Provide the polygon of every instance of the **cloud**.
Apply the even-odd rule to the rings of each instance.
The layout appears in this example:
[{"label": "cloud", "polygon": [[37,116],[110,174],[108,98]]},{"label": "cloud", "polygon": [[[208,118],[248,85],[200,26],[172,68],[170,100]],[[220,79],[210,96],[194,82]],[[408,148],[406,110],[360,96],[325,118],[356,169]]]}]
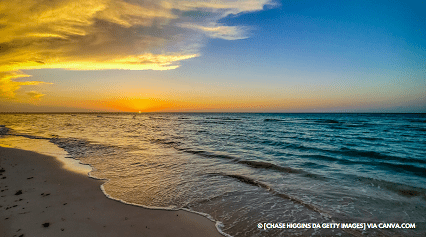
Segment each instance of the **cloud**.
[{"label": "cloud", "polygon": [[219,38],[227,40],[235,40],[249,38],[246,34],[247,31],[246,28],[234,26],[226,26],[217,24],[210,26],[203,26],[194,24],[186,23],[184,24],[179,24],[180,27],[198,30],[209,36],[211,38]]},{"label": "cloud", "polygon": [[23,69],[27,70],[34,69],[52,69],[56,68],[72,70],[105,70],[114,69],[137,70],[170,70],[179,67],[176,63],[182,60],[189,59],[197,56],[196,54],[190,55],[171,54],[169,55],[156,55],[149,53],[139,55],[121,56],[113,57],[108,60],[101,58],[92,57],[90,58],[84,58],[66,59],[57,57],[55,58],[48,58],[39,60],[31,60],[16,62],[10,67],[6,66],[4,68],[12,70]]},{"label": "cloud", "polygon": [[40,93],[36,91],[30,91],[26,93],[31,98],[34,100],[40,100],[41,97],[45,95],[45,94]]},{"label": "cloud", "polygon": [[[243,39],[247,37],[247,27],[219,25],[219,20],[228,15],[262,10],[264,6],[274,4],[268,0],[170,0],[155,1],[151,0],[87,0],[83,1],[69,0],[22,0],[20,1],[0,1],[0,8],[0,81],[2,98],[14,98],[18,89],[27,85],[43,84],[43,82],[30,81],[24,82],[15,80],[20,77],[29,77],[18,72],[27,69],[43,69],[54,68],[70,70],[99,70],[114,69],[137,70],[170,70],[179,67],[181,61],[199,56],[198,50],[205,42],[206,37],[230,40]],[[29,91],[33,98],[41,98],[35,94]],[[190,15],[194,11],[201,14]]]},{"label": "cloud", "polygon": [[195,0],[186,0],[184,1],[167,1],[169,9],[171,7],[177,9],[185,11],[189,11],[199,9],[204,9],[208,11],[219,12],[221,13],[221,17],[224,17],[230,14],[237,14],[245,12],[251,12],[263,10],[264,5],[269,5],[273,6],[277,4],[270,0],[201,0],[203,1]]},{"label": "cloud", "polygon": [[20,74],[16,72],[0,72],[0,99],[14,99],[16,95],[16,91],[21,88],[21,86],[29,85],[50,84],[52,83],[48,83],[39,81],[25,81],[23,82],[15,81],[16,79],[26,77],[31,77],[28,75],[24,74]]}]

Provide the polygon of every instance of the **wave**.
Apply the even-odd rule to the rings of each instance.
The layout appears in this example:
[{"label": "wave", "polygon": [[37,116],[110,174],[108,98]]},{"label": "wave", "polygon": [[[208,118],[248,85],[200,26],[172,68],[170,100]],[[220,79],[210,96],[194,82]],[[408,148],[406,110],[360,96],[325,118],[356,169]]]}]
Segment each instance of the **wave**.
[{"label": "wave", "polygon": [[268,185],[251,178],[242,175],[232,174],[228,174],[220,173],[222,174],[215,174],[236,179],[241,182],[254,186],[257,186],[265,189],[271,193],[272,194],[282,198],[285,199],[289,200],[295,203],[303,206],[322,215],[323,216],[329,218],[331,218],[330,214],[311,204],[297,198],[291,196],[287,194],[281,193],[278,192]]},{"label": "wave", "polygon": [[279,166],[268,162],[260,161],[238,160],[237,163],[247,165],[253,168],[258,168],[271,169],[281,171],[283,171],[287,173],[297,173],[295,174],[305,173],[304,171],[295,169],[288,167]]},{"label": "wave", "polygon": [[316,120],[313,120],[316,122],[320,124],[342,124],[342,122],[336,120],[330,119],[320,119]]},{"label": "wave", "polygon": [[418,120],[409,120],[409,122],[418,123],[426,123],[426,120],[416,119]]},{"label": "wave", "polygon": [[202,150],[196,150],[181,148],[175,147],[176,150],[192,154],[195,154],[203,157],[212,158],[221,158],[230,160],[234,160],[236,161],[239,159],[237,158],[229,155],[213,153]]},{"label": "wave", "polygon": [[282,122],[287,120],[279,119],[265,119],[262,121],[267,122]]},{"label": "wave", "polygon": [[327,165],[319,164],[312,162],[304,162],[306,163],[302,164],[302,166],[316,169],[322,169],[328,167]]},{"label": "wave", "polygon": [[426,177],[426,168],[418,167],[413,165],[403,164],[394,164],[382,162],[381,161],[380,166],[383,166],[389,168],[394,171],[398,171],[402,172],[404,171],[409,172],[413,174],[416,174],[417,176]]},{"label": "wave", "polygon": [[426,129],[423,124],[419,124],[419,126],[411,125],[402,125],[400,126],[400,130],[407,131],[407,130],[418,131],[422,131],[420,132],[426,131]]},{"label": "wave", "polygon": [[273,189],[269,186],[265,184],[250,178],[242,175],[228,174],[221,174],[221,175],[233,178],[239,180],[241,182],[255,186],[258,186],[264,188],[268,190],[272,190]]},{"label": "wave", "polygon": [[286,148],[298,149],[303,150],[315,150],[318,148],[312,148],[297,144],[284,142],[280,140],[275,140],[265,139],[259,142],[259,143],[264,145],[268,145],[281,148],[283,149]]},{"label": "wave", "polygon": [[210,158],[214,158],[225,159],[230,160],[238,164],[246,165],[252,168],[259,169],[265,169],[274,170],[287,173],[296,174],[300,174],[305,177],[325,180],[325,177],[317,174],[311,173],[304,171],[304,170],[281,166],[271,163],[263,161],[243,160],[236,157],[230,155],[220,154],[199,150],[184,149],[176,148],[177,150],[192,154],[195,154],[203,157]]},{"label": "wave", "polygon": [[[338,149],[339,150],[324,149],[316,147],[311,147],[305,146],[300,144],[288,143],[281,141],[267,139],[267,140],[260,141],[261,144],[273,146],[278,147],[282,149],[292,149],[300,151],[315,152],[319,153],[343,155],[349,157],[356,157],[369,158],[378,160],[393,161],[404,163],[426,164],[426,160],[417,159],[413,158],[405,158],[381,153],[374,151],[362,151],[345,147]],[[307,157],[311,156],[315,156],[321,158],[325,160],[335,161],[339,161],[346,162],[342,159],[326,156],[317,154],[315,155],[307,155]],[[348,163],[352,163],[349,160]]]},{"label": "wave", "polygon": [[357,161],[326,156],[322,155],[303,155],[300,157],[311,159],[316,159],[340,163],[340,164],[351,165],[365,165],[374,166],[382,168],[386,168],[392,171],[397,172],[408,172],[417,175],[417,176],[426,177],[426,168],[419,167],[414,165],[406,164],[395,164],[387,162],[366,161],[362,161],[358,160]]},{"label": "wave", "polygon": [[410,197],[420,196],[421,197],[426,200],[426,189],[412,186],[404,184],[396,183],[373,178],[364,177],[360,176],[348,175],[351,177],[355,180],[371,185],[378,186],[376,187],[384,188],[388,190],[403,196]]},{"label": "wave", "polygon": [[370,141],[383,141],[386,140],[382,138],[370,137],[358,137],[358,139],[360,139]]},{"label": "wave", "polygon": [[247,165],[253,168],[258,168],[275,170],[283,172],[297,174],[301,174],[305,177],[317,179],[321,179],[325,180],[326,179],[324,176],[307,172],[303,170],[299,169],[295,169],[293,168],[276,165],[272,163],[261,161],[240,160],[236,162],[238,163]]},{"label": "wave", "polygon": [[223,117],[208,117],[204,119],[210,120],[208,119],[212,120],[216,120],[227,121],[239,121],[243,120],[239,118]]},{"label": "wave", "polygon": [[[200,200],[196,201],[196,203],[201,204],[210,202],[221,198],[225,196],[226,193],[225,193],[212,197],[207,198]],[[184,208],[189,208],[188,206],[189,204],[183,207]]]},{"label": "wave", "polygon": [[9,128],[8,128],[4,125],[0,125],[0,135],[4,135],[8,134],[9,130]]},{"label": "wave", "polygon": [[415,159],[411,158],[405,158],[384,154],[373,151],[362,151],[344,147],[337,151],[328,151],[334,153],[341,154],[349,156],[358,157],[364,157],[376,159],[389,161],[390,160],[401,162],[419,163],[426,164],[426,160]]},{"label": "wave", "polygon": [[[74,157],[66,157],[69,158],[75,158],[81,156],[82,152],[91,152],[90,149],[104,149],[104,151],[107,147],[106,152],[111,151],[107,148],[113,148],[112,147],[98,144],[92,144],[88,141],[83,139],[71,138],[61,138],[57,137],[51,138],[32,135],[24,134],[20,134],[14,133],[10,135],[24,137],[32,139],[40,139],[47,140],[62,148]],[[180,207],[174,206],[160,207],[162,206],[150,206],[132,202],[125,201],[125,200],[114,197],[107,193],[104,186],[111,180],[99,178],[93,175],[91,171],[86,175],[93,179],[105,181],[101,184],[100,188],[103,193],[107,198],[123,203],[123,204],[136,206],[154,210],[166,210],[175,211],[180,210],[189,212],[197,214],[205,217],[214,222],[217,230],[224,236],[229,237],[233,237],[223,231],[224,226],[223,223],[217,220],[207,213],[199,212],[192,210]],[[93,166],[90,164],[81,163],[81,164],[88,165],[94,170]],[[131,165],[135,165],[140,164],[139,162],[130,164]],[[0,126],[0,131],[6,126]],[[114,147],[115,150],[119,147]]]},{"label": "wave", "polygon": [[350,161],[337,158],[324,155],[320,155],[314,154],[312,155],[302,155],[299,157],[305,158],[319,160],[317,159],[321,160],[334,162],[338,161],[336,162],[344,162],[349,161],[347,162],[353,163]]},{"label": "wave", "polygon": [[[104,195],[108,198],[122,203],[128,205],[136,206],[145,208],[153,210],[160,210],[175,211],[180,210],[189,212],[197,214],[205,217],[210,220],[214,222],[216,228],[219,233],[226,237],[232,237],[232,236],[224,232],[223,228],[224,226],[222,222],[218,221],[215,219],[210,215],[206,213],[196,211],[188,209],[188,208],[172,206],[166,207],[153,206],[149,206],[131,202],[128,202],[110,195],[107,193],[104,186],[109,182],[109,180],[105,180],[105,184],[104,182],[100,187],[100,188]],[[95,177],[89,174],[89,177],[94,178],[92,179],[102,180]]]},{"label": "wave", "polygon": [[243,122],[243,120],[239,118],[221,117],[209,117],[199,120],[196,121],[196,122],[201,125],[206,124],[223,124],[223,125],[231,123],[239,123]]},{"label": "wave", "polygon": [[151,139],[150,141],[154,143],[160,144],[176,148],[178,148],[176,147],[182,143],[178,141],[174,141],[166,139],[161,139],[157,138],[159,139]]},{"label": "wave", "polygon": [[425,132],[426,131],[426,127],[422,127],[412,126],[411,129],[416,131]]},{"label": "wave", "polygon": [[227,121],[201,121],[198,123],[202,125],[203,124],[227,124],[225,122]]}]

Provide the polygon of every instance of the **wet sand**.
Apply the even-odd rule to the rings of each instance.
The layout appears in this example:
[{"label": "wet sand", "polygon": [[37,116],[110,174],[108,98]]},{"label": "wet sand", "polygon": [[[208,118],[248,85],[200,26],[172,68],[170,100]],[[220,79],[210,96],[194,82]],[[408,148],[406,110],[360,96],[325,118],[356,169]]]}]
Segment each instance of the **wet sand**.
[{"label": "wet sand", "polygon": [[101,190],[100,185],[105,181],[92,179],[87,176],[69,171],[62,168],[63,164],[53,157],[43,155],[33,152],[10,148],[0,147],[0,236],[103,236],[222,236],[217,230],[213,222],[200,215],[184,211],[153,210],[126,204],[107,198]]}]

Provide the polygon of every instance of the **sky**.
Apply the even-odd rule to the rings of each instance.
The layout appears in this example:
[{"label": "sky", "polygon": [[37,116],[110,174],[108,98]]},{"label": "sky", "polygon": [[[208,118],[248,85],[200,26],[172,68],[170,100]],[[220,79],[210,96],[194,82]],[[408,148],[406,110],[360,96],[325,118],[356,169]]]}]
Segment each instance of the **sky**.
[{"label": "sky", "polygon": [[319,1],[301,0],[295,1],[261,0],[165,0],[2,0],[0,4],[0,112],[272,112],[403,112],[426,113],[426,108],[426,1]]}]

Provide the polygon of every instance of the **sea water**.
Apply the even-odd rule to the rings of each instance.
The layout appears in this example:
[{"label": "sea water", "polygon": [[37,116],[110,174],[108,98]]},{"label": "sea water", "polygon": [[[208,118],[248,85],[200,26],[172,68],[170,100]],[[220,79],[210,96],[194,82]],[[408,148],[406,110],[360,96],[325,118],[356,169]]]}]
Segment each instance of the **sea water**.
[{"label": "sea water", "polygon": [[[426,114],[296,114],[212,113],[165,113],[123,114],[117,113],[83,114],[0,114],[0,125],[4,125],[3,139],[19,138],[45,140],[66,151],[69,157],[92,166],[91,177],[108,180],[102,187],[107,196],[128,203],[154,208],[183,209],[201,213],[216,221],[219,230],[232,236],[319,236],[328,235],[357,236],[365,234],[390,236],[394,235],[425,236],[426,214]],[[340,228],[325,228],[328,223],[415,223],[416,228],[405,229],[395,228]],[[264,228],[265,223],[275,223],[276,229]],[[319,224],[324,228],[313,228],[312,223]],[[287,228],[278,228],[281,223]]]}]

